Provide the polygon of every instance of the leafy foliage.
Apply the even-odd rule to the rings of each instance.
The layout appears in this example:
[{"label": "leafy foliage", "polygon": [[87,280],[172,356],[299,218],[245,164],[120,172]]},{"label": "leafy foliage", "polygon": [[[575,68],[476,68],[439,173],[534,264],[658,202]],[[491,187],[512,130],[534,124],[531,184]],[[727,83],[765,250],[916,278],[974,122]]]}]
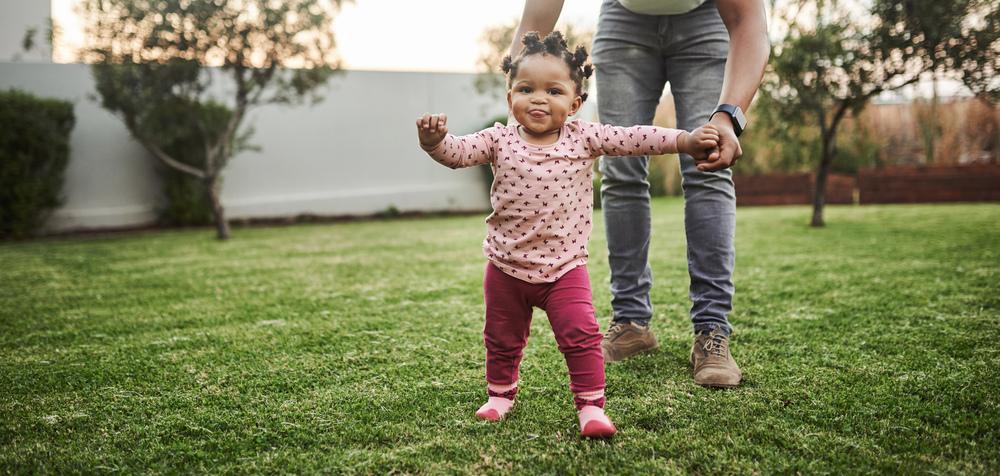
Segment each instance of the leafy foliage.
[{"label": "leafy foliage", "polygon": [[[203,133],[194,125],[198,119],[205,124],[209,134],[217,134],[225,126],[232,114],[231,110],[223,105],[213,102],[193,106],[177,103],[166,104],[164,109],[153,111],[153,118],[150,122],[160,123],[172,129],[170,140],[163,145],[163,150],[179,161],[197,168],[203,168],[206,162]],[[166,225],[179,226],[203,225],[212,224],[212,210],[209,198],[205,193],[204,186],[200,179],[168,167],[160,166],[159,170],[164,201],[158,211],[160,222]],[[251,147],[240,142],[234,150],[244,150]],[[193,114],[199,118],[189,117]]]},{"label": "leafy foliage", "polygon": [[965,26],[984,4],[978,0],[950,0],[938,2],[875,0],[867,10],[863,4],[831,0],[797,3],[794,8],[812,8],[811,18],[802,11],[786,10],[782,15],[788,25],[788,33],[775,47],[762,90],[769,98],[776,114],[789,123],[810,123],[818,127],[819,157],[817,168],[817,183],[812,224],[821,227],[825,180],[837,155],[837,130],[848,114],[856,116],[872,98],[881,93],[915,83],[927,72],[953,69],[964,63],[948,54],[960,51],[953,46],[969,39],[973,32]]},{"label": "leafy foliage", "polygon": [[22,238],[32,235],[43,225],[50,211],[62,203],[61,195],[65,169],[68,163],[70,134],[75,124],[75,117],[72,104],[66,101],[50,99],[42,99],[21,91],[11,90],[0,93],[0,238]]},{"label": "leafy foliage", "polygon": [[995,103],[1000,97],[1000,78],[996,77],[1000,69],[1000,5],[994,0],[926,1],[915,0],[893,1],[882,0],[874,3],[872,14],[881,21],[885,33],[877,37],[883,49],[893,48],[924,59],[926,70],[954,72],[976,96]]},{"label": "leafy foliage", "polygon": [[[102,106],[121,117],[128,129],[162,164],[202,180],[211,201],[219,238],[228,238],[228,228],[219,198],[220,172],[236,153],[235,144],[244,143],[250,132],[240,129],[249,109],[266,104],[295,104],[320,101],[320,88],[339,65],[334,53],[333,16],[343,0],[292,0],[280,2],[261,0],[86,0],[81,9],[87,25],[88,45],[83,54],[86,61],[91,62]],[[189,128],[176,127],[178,117],[192,120],[204,151],[204,165],[195,167],[173,157],[164,146],[191,138]],[[202,113],[211,101],[232,110],[223,127],[210,127]],[[175,116],[165,116],[162,111],[173,111]]]}]

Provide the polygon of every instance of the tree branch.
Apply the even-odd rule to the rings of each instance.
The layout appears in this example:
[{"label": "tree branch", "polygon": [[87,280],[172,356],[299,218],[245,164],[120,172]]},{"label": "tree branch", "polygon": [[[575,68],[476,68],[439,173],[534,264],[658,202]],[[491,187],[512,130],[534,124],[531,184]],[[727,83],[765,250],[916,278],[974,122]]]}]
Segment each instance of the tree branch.
[{"label": "tree branch", "polygon": [[183,163],[174,159],[161,149],[144,138],[138,138],[144,147],[158,159],[168,166],[174,169],[201,179],[206,178],[206,172],[192,166]]},{"label": "tree branch", "polygon": [[126,115],[122,117],[127,128],[146,150],[167,166],[179,171],[201,179],[205,178],[206,172],[197,168],[174,159],[144,135],[139,132],[134,118],[130,115]]}]

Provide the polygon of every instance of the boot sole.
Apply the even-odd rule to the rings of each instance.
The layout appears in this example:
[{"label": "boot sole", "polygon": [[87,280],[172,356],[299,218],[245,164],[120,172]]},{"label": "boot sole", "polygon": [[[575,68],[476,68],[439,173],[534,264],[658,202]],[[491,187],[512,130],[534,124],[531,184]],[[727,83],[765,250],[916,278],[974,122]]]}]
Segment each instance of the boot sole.
[{"label": "boot sole", "polygon": [[581,430],[580,436],[583,438],[596,439],[604,439],[611,438],[618,430],[612,425],[608,425],[598,422],[590,421],[585,428]]},{"label": "boot sole", "polygon": [[739,387],[740,383],[734,384],[728,384],[706,383],[701,383],[695,382],[697,385],[708,388],[717,388],[728,389],[735,388]]}]

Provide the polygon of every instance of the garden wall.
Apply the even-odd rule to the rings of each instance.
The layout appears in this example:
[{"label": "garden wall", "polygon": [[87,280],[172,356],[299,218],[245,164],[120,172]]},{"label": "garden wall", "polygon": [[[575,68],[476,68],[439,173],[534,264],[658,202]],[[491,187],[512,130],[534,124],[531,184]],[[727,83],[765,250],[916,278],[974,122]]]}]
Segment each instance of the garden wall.
[{"label": "garden wall", "polygon": [[[1000,201],[1000,163],[954,166],[899,166],[861,170],[856,177],[848,175],[833,175],[828,178],[826,204],[852,204],[857,193],[859,204],[961,202]],[[773,174],[749,176],[734,175],[738,206],[811,204],[814,187],[813,174],[804,173],[800,174]]]},{"label": "garden wall", "polygon": [[895,203],[962,202],[989,201],[1000,201],[1000,164],[981,165],[910,167],[891,167],[859,171],[860,204]]},{"label": "garden wall", "polygon": [[[463,134],[481,129],[487,120],[506,110],[504,101],[493,101],[474,92],[473,74],[347,71],[335,76],[323,92],[327,99],[314,107],[265,107],[252,111],[247,121],[257,130],[251,141],[262,149],[237,155],[225,170],[222,199],[230,219],[281,218],[303,214],[321,216],[364,215],[385,211],[391,207],[402,212],[464,211],[489,209],[488,190],[478,169],[451,170],[433,161],[418,148],[414,120],[425,112],[448,112],[450,131]],[[122,123],[89,97],[95,89],[88,65],[0,62],[0,89],[18,88],[40,96],[73,101],[77,121],[71,137],[71,154],[64,185],[65,204],[54,212],[46,227],[50,231],[146,226],[155,223],[160,194],[154,159],[130,137]]]},{"label": "garden wall", "polygon": [[[738,206],[811,204],[814,192],[814,175],[807,173],[797,174],[775,174],[742,176],[737,174],[734,178]],[[855,177],[845,175],[830,175],[828,179],[826,193],[826,204],[854,204]]]}]

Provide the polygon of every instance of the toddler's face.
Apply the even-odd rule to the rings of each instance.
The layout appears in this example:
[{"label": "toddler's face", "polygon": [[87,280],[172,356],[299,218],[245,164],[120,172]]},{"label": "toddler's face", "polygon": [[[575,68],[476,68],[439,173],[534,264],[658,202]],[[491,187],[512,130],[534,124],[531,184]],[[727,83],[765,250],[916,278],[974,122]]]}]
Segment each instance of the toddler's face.
[{"label": "toddler's face", "polygon": [[511,88],[508,92],[508,103],[515,119],[530,133],[536,136],[556,134],[570,116],[576,113],[582,103],[582,99],[577,95],[575,84],[570,77],[569,67],[562,59],[546,54],[535,54],[522,59],[518,67],[517,76],[512,79]]}]

